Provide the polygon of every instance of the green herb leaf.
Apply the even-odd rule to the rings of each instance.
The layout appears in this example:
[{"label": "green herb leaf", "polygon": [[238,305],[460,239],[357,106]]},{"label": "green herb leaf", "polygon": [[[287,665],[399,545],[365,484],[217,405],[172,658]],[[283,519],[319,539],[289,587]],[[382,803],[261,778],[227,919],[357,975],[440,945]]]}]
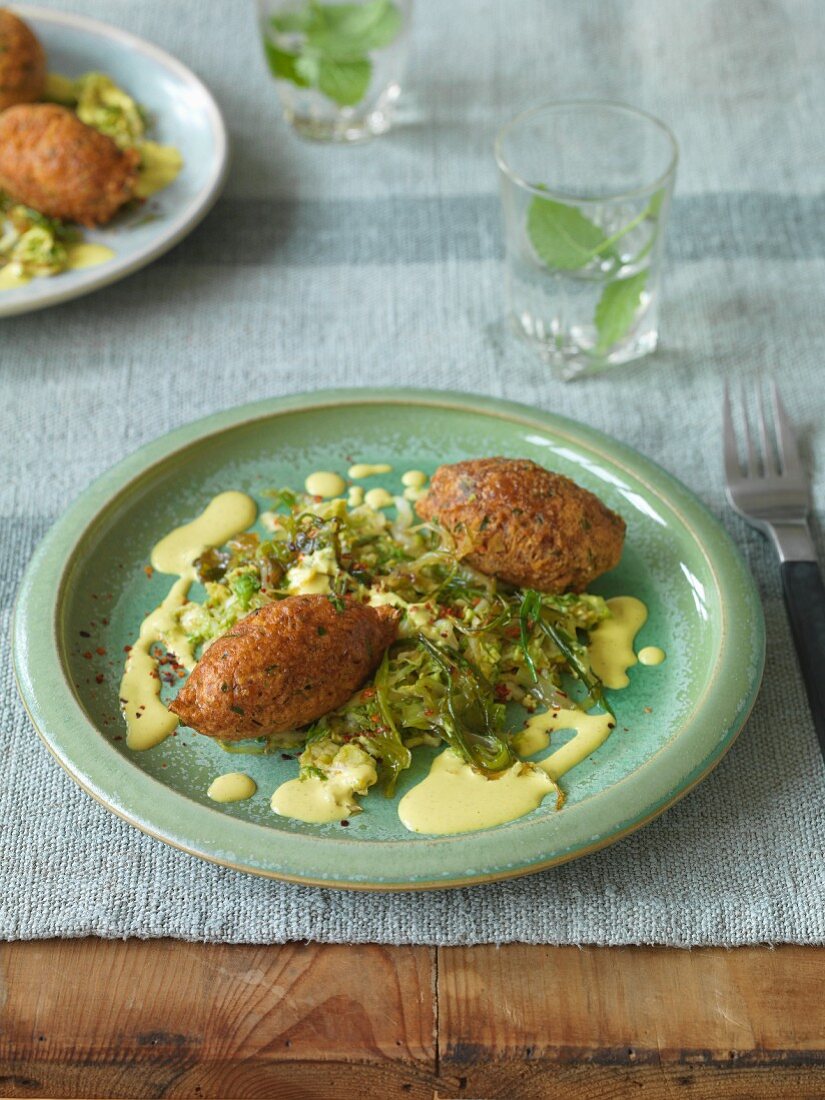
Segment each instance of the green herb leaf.
[{"label": "green herb leaf", "polygon": [[309,43],[332,58],[344,60],[361,57],[371,51],[385,47],[393,41],[401,30],[402,20],[400,12],[390,0],[372,0],[363,4],[346,3],[317,6],[315,10],[320,17],[319,21],[307,31]]},{"label": "green herb leaf", "polygon": [[289,81],[301,87],[310,87],[312,82],[307,80],[299,68],[299,63],[303,61],[303,57],[280,49],[267,40],[264,45],[269,67],[275,78]]},{"label": "green herb leaf", "polygon": [[643,270],[628,278],[614,280],[607,284],[596,307],[595,314],[595,321],[598,337],[596,351],[601,354],[605,353],[628,332],[632,325],[641,301],[641,296],[645,288],[647,277],[647,270]]},{"label": "green herb leaf", "polygon": [[270,23],[273,29],[279,33],[306,33],[319,22],[319,16],[314,6],[306,5],[290,10],[283,10],[271,16]]},{"label": "green herb leaf", "polygon": [[549,267],[561,270],[578,270],[594,258],[606,244],[606,239],[601,229],[588,219],[576,207],[535,196],[528,209],[527,230],[531,244],[541,261]]},{"label": "green herb leaf", "polygon": [[276,34],[303,34],[303,42],[295,45],[288,43],[296,53],[265,41],[265,47],[270,67],[276,78],[290,81],[301,87],[315,88],[340,106],[354,106],[365,97],[372,74],[372,64],[368,56],[370,52],[388,46],[400,33],[403,23],[401,12],[391,0],[369,0],[363,4],[344,3],[332,4],[309,3],[303,7],[280,13],[272,18],[271,25]]},{"label": "green herb leaf", "polygon": [[318,61],[318,75],[317,86],[322,93],[341,106],[354,106],[362,100],[368,88],[372,73],[372,65],[368,57],[357,60],[339,61],[321,57]]}]

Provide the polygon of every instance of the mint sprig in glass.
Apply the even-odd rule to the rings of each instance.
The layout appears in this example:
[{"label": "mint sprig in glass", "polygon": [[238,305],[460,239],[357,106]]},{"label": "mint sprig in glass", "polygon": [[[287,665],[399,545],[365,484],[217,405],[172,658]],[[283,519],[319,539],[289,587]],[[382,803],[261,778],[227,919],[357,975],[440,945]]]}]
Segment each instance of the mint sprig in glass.
[{"label": "mint sprig in glass", "polygon": [[655,349],[658,339],[658,307],[664,231],[674,182],[678,154],[675,140],[666,126],[651,116],[624,105],[594,101],[549,103],[516,116],[498,135],[495,150],[500,172],[506,239],[506,275],[509,316],[517,331],[535,345],[554,370],[565,380],[637,359]]},{"label": "mint sprig in glass", "polygon": [[385,131],[391,124],[394,105],[400,94],[406,58],[407,33],[412,0],[356,0],[352,2],[322,3],[317,0],[259,0],[259,14],[265,57],[276,83],[285,117],[301,135],[320,140],[357,141]]}]

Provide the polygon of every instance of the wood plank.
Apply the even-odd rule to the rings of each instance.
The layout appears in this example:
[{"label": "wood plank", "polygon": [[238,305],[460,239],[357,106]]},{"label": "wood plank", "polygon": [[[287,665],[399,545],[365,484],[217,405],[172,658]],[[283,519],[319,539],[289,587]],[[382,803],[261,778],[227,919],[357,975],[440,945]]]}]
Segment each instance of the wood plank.
[{"label": "wood plank", "polygon": [[509,945],[441,949],[438,958],[439,1060],[442,1082],[440,1096],[520,1099],[562,1096],[572,1100],[645,1089],[644,1096],[670,1096],[682,1090],[701,1097],[825,1096],[825,951],[802,947],[677,950],[661,948],[558,948]]},{"label": "wood plank", "polygon": [[[0,947],[0,1095],[26,1097],[254,1097],[359,1100],[381,1097],[504,1100],[585,1100],[639,1093],[654,1099],[682,1094],[709,1099],[825,1096],[825,1018],[822,1000],[824,952],[814,948],[711,950],[552,948],[522,946],[433,949],[298,945],[267,947],[196,945],[166,941],[86,941],[18,943]],[[435,1044],[436,1010],[441,1038]]]},{"label": "wood plank", "polygon": [[84,940],[14,943],[0,949],[0,1094],[11,1096],[333,1096],[360,1100],[374,1094],[432,1098],[435,1062],[434,951],[430,948],[293,944],[262,947],[187,944],[171,941],[117,941]]}]

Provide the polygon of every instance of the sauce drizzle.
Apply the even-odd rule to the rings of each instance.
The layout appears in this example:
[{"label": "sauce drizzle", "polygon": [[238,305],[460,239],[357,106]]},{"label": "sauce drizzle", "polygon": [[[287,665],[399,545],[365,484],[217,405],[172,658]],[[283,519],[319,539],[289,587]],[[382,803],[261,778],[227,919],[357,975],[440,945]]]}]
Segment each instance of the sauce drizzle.
[{"label": "sauce drizzle", "polygon": [[380,464],[373,464],[359,463],[350,467],[348,471],[348,477],[355,479],[362,479],[381,474],[390,473],[393,468],[389,465],[384,463]]},{"label": "sauce drizzle", "polygon": [[251,777],[242,772],[229,772],[216,777],[210,785],[207,791],[208,798],[220,803],[229,803],[247,800],[257,792],[257,785]]},{"label": "sauce drizzle", "polygon": [[381,488],[375,488],[368,491],[365,496],[365,502],[369,508],[376,510],[393,505],[395,500],[390,493],[385,489]]},{"label": "sauce drizzle", "polygon": [[130,649],[120,686],[120,700],[127,727],[127,746],[134,750],[146,750],[160,743],[174,731],[179,719],[167,709],[160,698],[161,681],[158,672],[158,664],[151,651],[153,645],[161,643],[189,670],[194,666],[195,658],[187,638],[178,625],[175,614],[186,600],[190,588],[196,577],[195,560],[207,548],[220,545],[245,530],[254,522],[257,512],[255,502],[244,493],[231,491],[216,496],[197,519],[174,530],[156,544],[151,555],[152,567],[159,572],[179,575],[164,600],[143,620],[138,637]]},{"label": "sauce drizzle", "polygon": [[346,490],[346,482],[337,473],[326,471],[315,471],[305,479],[305,490],[309,495],[327,498],[333,498],[341,495]]},{"label": "sauce drizzle", "polygon": [[406,828],[413,832],[441,835],[469,832],[492,827],[521,817],[535,809],[550,792],[558,789],[549,774],[532,764],[518,762],[495,778],[490,780],[472,768],[450,749],[446,749],[435,758],[427,777],[405,794],[398,807],[399,817]]},{"label": "sauce drizzle", "polygon": [[665,652],[660,648],[656,646],[646,646],[638,652],[638,659],[641,664],[645,666],[656,666],[662,664],[666,658]]},{"label": "sauce drizzle", "polygon": [[607,740],[616,723],[610,714],[591,714],[571,709],[552,709],[530,718],[525,727],[516,737],[515,746],[519,754],[529,756],[548,747],[550,739],[550,732],[555,730],[574,729],[577,733],[570,741],[536,764],[554,780],[558,779],[590,755]]},{"label": "sauce drizzle", "polygon": [[629,686],[627,670],[638,662],[633,647],[635,636],[647,620],[647,608],[643,602],[632,596],[621,596],[606,600],[612,615],[600,623],[591,633],[588,649],[592,670],[607,688],[619,689]]}]

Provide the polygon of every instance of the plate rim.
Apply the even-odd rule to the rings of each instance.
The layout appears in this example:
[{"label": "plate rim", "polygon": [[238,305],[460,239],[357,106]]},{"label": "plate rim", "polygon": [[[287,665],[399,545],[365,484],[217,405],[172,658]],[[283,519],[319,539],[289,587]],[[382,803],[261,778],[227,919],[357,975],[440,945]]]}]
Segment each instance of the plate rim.
[{"label": "plate rim", "polygon": [[181,61],[157,45],[117,26],[94,18],[26,3],[14,3],[8,6],[13,13],[32,23],[40,21],[73,28],[106,39],[114,39],[165,68],[196,90],[204,106],[215,145],[215,151],[206,179],[196,195],[189,200],[164,233],[146,244],[128,259],[113,261],[113,268],[102,264],[99,270],[90,268],[84,282],[62,289],[58,286],[35,299],[4,302],[0,297],[0,319],[22,315],[65,303],[113,284],[147,266],[173,248],[200,224],[215,204],[226,182],[230,160],[230,144],[225,120],[216,99],[205,83]]},{"label": "plate rim", "polygon": [[[32,723],[44,744],[77,784],[110,811],[151,836],[201,859],[262,877],[327,888],[379,891],[441,889],[483,883],[530,874],[583,856],[614,843],[647,824],[692,790],[723,758],[747,720],[761,685],[765,653],[764,615],[754,581],[730,535],[691,490],[653,460],[602,431],[563,416],[513,402],[451,390],[353,387],[314,391],[269,398],[224,410],[185,424],[143,445],[97,477],[73,502],[37,546],[20,584],[12,617],[13,661],[16,684]],[[131,813],[112,803],[81,768],[61,750],[60,739],[47,729],[49,722],[32,686],[48,661],[33,659],[29,641],[37,630],[43,637],[42,619],[30,606],[37,601],[38,579],[44,572],[51,585],[49,655],[85,726],[100,738],[100,732],[86,715],[62,662],[58,629],[66,582],[79,543],[116,500],[155,470],[199,440],[262,420],[340,405],[413,404],[463,411],[570,435],[579,445],[592,450],[597,443],[607,447],[606,457],[615,464],[629,463],[629,472],[639,481],[645,472],[653,474],[666,490],[663,498],[687,528],[713,571],[713,557],[728,558],[723,564],[737,572],[748,603],[751,631],[749,652],[736,648],[744,692],[732,707],[721,736],[707,754],[682,776],[670,796],[656,801],[626,823],[598,828],[590,844],[558,852],[548,859],[443,877],[424,877],[413,871],[399,881],[324,878],[232,860],[199,846],[185,835],[192,829],[158,831],[138,813]],[[715,537],[713,556],[677,506],[688,506]],[[321,841],[335,844],[333,838],[288,834],[294,848]],[[179,792],[170,792],[169,805],[180,799],[198,811],[215,814],[211,808],[198,805]],[[50,573],[48,554],[57,551],[60,555],[58,584]],[[261,827],[219,814],[239,831]],[[639,773],[641,767],[599,793],[606,794]],[[109,745],[113,754],[131,770],[134,765]],[[647,759],[642,768],[672,743],[672,738]],[[138,768],[142,781],[164,786]],[[695,707],[683,722],[683,730],[692,723]],[[410,843],[402,840],[378,842],[384,845]],[[432,838],[437,845],[449,838]]]}]

